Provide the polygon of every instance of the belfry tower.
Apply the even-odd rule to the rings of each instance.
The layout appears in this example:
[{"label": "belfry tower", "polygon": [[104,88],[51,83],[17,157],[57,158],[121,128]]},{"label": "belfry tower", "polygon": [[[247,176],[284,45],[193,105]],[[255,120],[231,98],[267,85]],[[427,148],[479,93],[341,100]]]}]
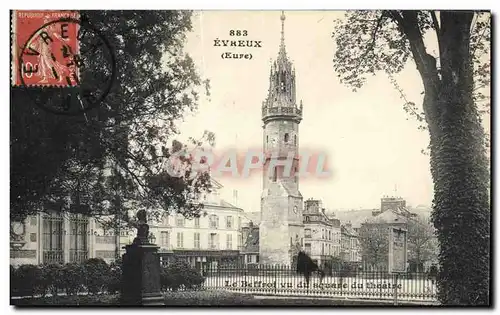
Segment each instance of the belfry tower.
[{"label": "belfry tower", "polygon": [[299,189],[299,179],[297,174],[299,166],[298,154],[299,142],[299,124],[302,119],[302,101],[297,107],[296,92],[295,70],[287,56],[285,47],[284,30],[285,15],[282,11],[281,20],[282,27],[281,34],[281,41],[277,58],[273,63],[270,71],[268,95],[262,105],[263,135],[263,147],[266,155],[264,163],[263,182],[263,189],[261,197],[261,221],[259,229],[259,248],[260,264],[281,264],[290,265],[298,250],[303,244],[303,223],[302,219],[303,207],[303,199]]}]

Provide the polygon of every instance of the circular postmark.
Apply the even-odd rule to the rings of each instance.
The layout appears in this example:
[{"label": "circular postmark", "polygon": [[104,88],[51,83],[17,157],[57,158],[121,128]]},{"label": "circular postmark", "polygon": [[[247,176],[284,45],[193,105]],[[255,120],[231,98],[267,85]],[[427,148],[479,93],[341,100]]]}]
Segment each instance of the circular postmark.
[{"label": "circular postmark", "polygon": [[[18,74],[22,85],[31,99],[40,108],[57,115],[80,115],[100,105],[109,93],[115,80],[116,72],[116,60],[108,40],[103,36],[101,32],[84,18],[80,19],[66,17],[45,23],[29,36],[22,48],[18,61]],[[40,78],[39,83],[25,82],[32,77],[35,72]],[[34,57],[36,61],[36,67],[32,68],[35,62],[30,62]],[[68,32],[71,28],[77,31]],[[67,43],[75,42],[73,46]],[[48,82],[57,84],[43,84]]]}]

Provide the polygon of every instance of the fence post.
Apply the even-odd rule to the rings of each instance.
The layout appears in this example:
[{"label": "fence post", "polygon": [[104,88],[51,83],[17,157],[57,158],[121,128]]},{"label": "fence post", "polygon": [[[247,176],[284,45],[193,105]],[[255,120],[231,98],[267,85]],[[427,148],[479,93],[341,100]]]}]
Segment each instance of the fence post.
[{"label": "fence post", "polygon": [[[244,273],[244,278],[246,284],[248,280],[247,275],[248,269],[248,265],[244,265],[242,264],[240,268],[242,268]],[[245,286],[244,291],[246,294],[247,290],[247,286]]]},{"label": "fence post", "polygon": [[275,293],[274,291],[275,295],[277,293],[278,281],[278,275],[280,267],[280,265],[273,265],[273,269],[275,284],[274,282],[275,289]]},{"label": "fence post", "polygon": [[398,291],[397,293],[398,281],[398,273],[395,272],[393,275],[394,275],[393,287],[393,291],[394,305],[396,306],[398,302],[397,297]]}]

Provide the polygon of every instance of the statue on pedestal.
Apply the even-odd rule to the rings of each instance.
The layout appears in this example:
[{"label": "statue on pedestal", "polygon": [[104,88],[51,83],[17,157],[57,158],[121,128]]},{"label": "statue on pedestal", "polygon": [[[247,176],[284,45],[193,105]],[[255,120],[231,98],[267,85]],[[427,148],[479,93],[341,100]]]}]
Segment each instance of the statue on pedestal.
[{"label": "statue on pedestal", "polygon": [[148,244],[149,242],[148,238],[149,234],[149,226],[147,223],[147,214],[145,210],[139,210],[136,215],[137,219],[137,223],[135,225],[137,229],[137,235],[133,242],[133,244]]},{"label": "statue on pedestal", "polygon": [[161,290],[160,278],[161,270],[159,257],[157,253],[158,246],[150,243],[148,239],[149,233],[149,227],[147,223],[147,216],[145,210],[139,210],[136,216],[137,220],[134,225],[137,229],[137,235],[131,245],[125,246],[126,252],[123,256],[123,269],[121,297],[121,305],[164,305],[164,299]]}]

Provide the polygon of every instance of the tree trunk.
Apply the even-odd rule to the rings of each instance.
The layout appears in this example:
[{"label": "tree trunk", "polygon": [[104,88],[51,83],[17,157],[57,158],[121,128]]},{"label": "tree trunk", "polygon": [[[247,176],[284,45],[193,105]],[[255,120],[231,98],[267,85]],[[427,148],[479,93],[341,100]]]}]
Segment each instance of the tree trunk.
[{"label": "tree trunk", "polygon": [[472,65],[470,53],[470,27],[473,14],[465,12],[440,12],[441,21],[439,38],[440,44],[441,79],[437,87],[434,80],[423,77],[426,94],[424,101],[424,108],[429,125],[431,153],[431,171],[434,183],[433,222],[438,232],[438,238],[440,243],[438,289],[440,302],[447,305],[489,305],[490,255],[490,208],[488,188],[489,183],[487,162],[483,144],[484,140],[483,131],[476,106],[473,101],[472,94],[473,88]]}]

